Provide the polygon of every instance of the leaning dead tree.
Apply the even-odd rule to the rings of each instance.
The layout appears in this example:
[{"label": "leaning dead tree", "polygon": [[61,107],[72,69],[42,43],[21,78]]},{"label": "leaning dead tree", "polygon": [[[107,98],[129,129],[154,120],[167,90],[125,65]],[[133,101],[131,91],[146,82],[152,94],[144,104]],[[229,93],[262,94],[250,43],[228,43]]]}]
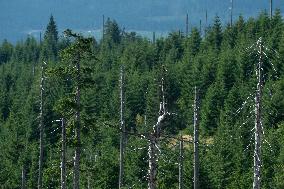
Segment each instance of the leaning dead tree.
[{"label": "leaning dead tree", "polygon": [[44,126],[43,111],[43,107],[44,101],[43,103],[44,89],[44,65],[46,65],[46,63],[44,61],[41,68],[41,72],[40,89],[40,114],[39,116],[40,120],[39,127],[40,131],[39,135],[39,146],[40,150],[39,157],[39,164],[38,181],[38,189],[41,189],[42,187],[42,179],[43,161],[43,155],[44,147],[43,143],[44,131]]},{"label": "leaning dead tree", "polygon": [[255,140],[254,159],[254,176],[253,189],[260,189],[261,181],[261,148],[262,132],[261,111],[262,106],[261,108],[262,88],[263,88],[262,73],[263,67],[262,69],[263,63],[263,49],[262,38],[260,38],[257,42],[258,53],[259,55],[259,60],[257,66],[257,71],[256,73],[258,81],[255,99],[255,133],[254,131],[255,136]]},{"label": "leaning dead tree", "polygon": [[120,72],[120,129],[121,133],[120,140],[120,150],[119,167],[119,189],[121,189],[123,186],[124,165],[124,152],[125,134],[125,130],[124,113],[124,70],[122,65]]},{"label": "leaning dead tree", "polygon": [[194,93],[194,163],[194,189],[198,189],[199,187],[199,132],[198,115],[198,94],[197,89],[195,86]]}]

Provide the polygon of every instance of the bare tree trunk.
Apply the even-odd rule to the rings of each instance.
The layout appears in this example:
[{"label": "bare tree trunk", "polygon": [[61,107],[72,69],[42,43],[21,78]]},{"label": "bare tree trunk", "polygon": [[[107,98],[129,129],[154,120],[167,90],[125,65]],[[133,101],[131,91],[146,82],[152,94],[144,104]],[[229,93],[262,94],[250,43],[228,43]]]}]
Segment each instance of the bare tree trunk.
[{"label": "bare tree trunk", "polygon": [[261,134],[262,130],[261,115],[261,106],[262,86],[263,85],[262,78],[262,55],[263,51],[262,46],[262,39],[260,38],[258,42],[259,48],[259,59],[257,75],[258,79],[256,95],[255,102],[255,140],[254,159],[254,178],[253,189],[260,189],[261,181]]},{"label": "bare tree trunk", "polygon": [[187,13],[186,15],[186,38],[188,36],[189,32],[189,17]]},{"label": "bare tree trunk", "polygon": [[104,39],[105,31],[105,16],[103,14],[103,18],[102,29],[102,39]]},{"label": "bare tree trunk", "polygon": [[148,189],[156,189],[157,185],[156,181],[157,169],[157,151],[156,147],[157,143],[156,138],[154,135],[151,135],[149,141],[148,153],[149,159],[149,164],[148,175],[149,173]]},{"label": "bare tree trunk", "polygon": [[23,165],[22,168],[22,176],[21,189],[26,189],[26,174],[25,165]]},{"label": "bare tree trunk", "polygon": [[198,116],[198,107],[197,102],[198,100],[197,89],[195,86],[194,94],[195,92],[194,103],[194,189],[198,189],[199,187],[199,133]]},{"label": "bare tree trunk", "polygon": [[230,25],[232,28],[233,24],[233,8],[234,8],[233,4],[234,6],[233,2],[234,4],[233,0],[231,0],[231,11],[230,15],[231,13],[230,18]]},{"label": "bare tree trunk", "polygon": [[270,17],[272,20],[273,14],[273,0],[270,0]]},{"label": "bare tree trunk", "polygon": [[201,37],[202,35],[202,20],[200,18],[199,25],[199,30]]},{"label": "bare tree trunk", "polygon": [[81,99],[80,91],[81,93],[80,86],[81,75],[80,66],[80,58],[78,58],[76,63],[77,75],[77,84],[76,95],[76,99],[77,109],[75,114],[76,124],[75,132],[76,140],[75,154],[74,161],[74,189],[79,189],[79,185],[80,181],[79,182],[80,176],[80,163],[81,145],[81,140],[80,136],[81,132],[81,128],[80,111],[80,97]]},{"label": "bare tree trunk", "polygon": [[62,127],[62,143],[61,160],[61,189],[66,189],[66,128],[64,120],[64,118],[61,119]]},{"label": "bare tree trunk", "polygon": [[207,33],[208,21],[208,13],[206,9],[205,18],[205,24],[204,35],[206,38]]},{"label": "bare tree trunk", "polygon": [[159,116],[157,122],[153,127],[153,130],[151,134],[150,134],[148,150],[149,165],[148,172],[148,189],[155,189],[157,188],[157,184],[156,180],[158,165],[157,166],[158,158],[158,154],[159,150],[158,145],[158,139],[160,138],[161,132],[161,125],[162,121],[166,118],[166,116],[170,114],[166,111],[165,104],[164,85],[164,77],[162,77],[161,87],[162,97],[162,101],[160,104]]},{"label": "bare tree trunk", "polygon": [[183,167],[184,153],[183,140],[182,135],[180,139],[179,150],[179,189],[183,189],[184,188],[183,177]]},{"label": "bare tree trunk", "polygon": [[40,47],[42,44],[42,33],[40,31]]},{"label": "bare tree trunk", "polygon": [[44,82],[44,64],[46,64],[47,63],[43,62],[41,73],[40,90],[40,122],[39,126],[40,130],[39,148],[40,148],[39,160],[39,164],[38,181],[38,189],[41,189],[42,187],[42,178],[43,160],[43,153],[44,149],[43,144],[44,128],[43,117],[43,96],[44,86],[43,88]]},{"label": "bare tree trunk", "polygon": [[120,128],[121,132],[120,141],[120,158],[119,160],[120,164],[119,169],[119,189],[120,189],[123,187],[124,183],[123,184],[124,166],[124,151],[125,135],[125,131],[124,114],[124,73],[123,66],[121,67],[120,80],[120,124],[121,122]]},{"label": "bare tree trunk", "polygon": [[87,182],[87,188],[90,189],[91,189],[90,179],[90,175],[88,175]]}]

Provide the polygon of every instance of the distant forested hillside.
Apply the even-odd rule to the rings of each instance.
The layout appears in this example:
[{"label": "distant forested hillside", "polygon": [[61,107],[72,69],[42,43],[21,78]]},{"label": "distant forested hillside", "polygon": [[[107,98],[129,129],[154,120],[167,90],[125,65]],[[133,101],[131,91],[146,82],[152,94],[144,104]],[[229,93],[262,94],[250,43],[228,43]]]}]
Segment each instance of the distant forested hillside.
[{"label": "distant forested hillside", "polygon": [[[58,28],[61,32],[66,28],[72,28],[76,31],[89,34],[95,34],[98,39],[101,35],[102,23],[102,16],[115,18],[122,28],[133,31],[138,31],[142,33],[155,31],[161,33],[166,33],[178,30],[185,31],[185,19],[187,12],[189,15],[190,27],[199,26],[200,19],[204,27],[206,24],[206,9],[208,13],[208,25],[214,18],[217,14],[221,19],[222,23],[228,23],[230,20],[230,14],[231,0],[135,0],[125,0],[121,1],[115,0],[97,0],[93,1],[85,0],[29,0],[12,0],[8,1],[2,0],[0,3],[0,40],[8,39],[9,41],[14,43],[20,40],[24,40],[29,34],[39,39],[41,31],[43,34],[48,19],[51,14],[57,18]],[[270,0],[233,0],[234,4],[233,15],[234,20],[238,19],[241,14],[245,19],[256,16],[263,10],[269,11],[269,4]],[[273,0],[273,11],[277,8],[284,9],[284,5],[282,0]]]},{"label": "distant forested hillside", "polygon": [[[158,116],[165,112],[169,113],[161,124],[157,144],[157,188],[162,189],[178,188],[179,163],[180,159],[179,138],[184,137],[184,188],[193,188],[193,107],[195,86],[198,93],[198,120],[200,128],[199,154],[200,168],[200,189],[231,189],[252,188],[255,121],[255,95],[258,81],[256,76],[259,60],[262,64],[261,123],[263,129],[261,133],[261,188],[274,189],[284,189],[284,25],[280,11],[277,10],[271,19],[267,13],[263,12],[255,18],[244,19],[241,15],[232,25],[221,25],[222,21],[217,15],[201,37],[199,29],[193,28],[188,36],[180,32],[171,32],[168,37],[150,40],[141,37],[133,32],[127,33],[113,20],[106,21],[103,39],[97,42],[94,38],[85,38],[67,29],[64,36],[58,30],[56,18],[51,17],[41,43],[32,36],[13,45],[8,41],[3,41],[0,48],[0,186],[5,189],[28,188],[37,188],[39,169],[39,147],[40,131],[43,131],[42,178],[43,188],[60,188],[61,148],[62,143],[61,130],[61,118],[65,119],[67,148],[66,154],[67,188],[72,188],[74,152],[80,150],[80,188],[114,189],[118,187],[119,174],[120,120],[120,69],[124,67],[124,108],[125,132],[124,175],[123,180],[124,188],[147,189],[149,133],[153,133],[153,125],[157,124]],[[260,54],[257,42],[261,36],[263,46]]]}]

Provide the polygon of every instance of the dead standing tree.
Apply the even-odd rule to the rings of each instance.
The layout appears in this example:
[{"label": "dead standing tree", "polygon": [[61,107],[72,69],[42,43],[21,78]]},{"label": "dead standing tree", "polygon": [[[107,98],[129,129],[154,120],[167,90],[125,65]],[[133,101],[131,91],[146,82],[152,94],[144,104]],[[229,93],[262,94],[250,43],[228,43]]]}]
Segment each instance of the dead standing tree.
[{"label": "dead standing tree", "polygon": [[260,189],[261,179],[261,140],[262,140],[261,136],[262,132],[261,111],[261,106],[262,90],[263,86],[262,75],[262,70],[263,62],[262,58],[263,54],[263,49],[262,38],[260,38],[257,42],[258,53],[259,55],[259,60],[257,66],[257,71],[256,73],[258,81],[255,99],[255,139],[254,160],[254,176],[253,189]]},{"label": "dead standing tree", "polygon": [[43,111],[44,101],[43,103],[44,89],[44,67],[46,64],[44,61],[41,68],[41,72],[40,89],[40,114],[39,116],[40,120],[39,127],[40,131],[39,146],[40,150],[39,157],[39,164],[38,181],[38,189],[41,189],[42,187],[42,176],[43,162],[43,158],[44,144],[43,146],[44,138],[44,126]]},{"label": "dead standing tree", "polygon": [[66,127],[65,123],[64,118],[61,119],[62,131],[62,141],[61,158],[61,189],[66,189],[66,149],[67,151],[66,146]]},{"label": "dead standing tree", "polygon": [[230,14],[230,25],[232,28],[233,24],[233,12],[234,4],[233,0],[231,0]]},{"label": "dead standing tree", "polygon": [[21,189],[25,189],[26,187],[26,174],[25,165],[23,165],[22,168],[22,178],[21,182],[22,180],[21,185]]},{"label": "dead standing tree", "polygon": [[184,140],[182,136],[180,137],[179,146],[179,189],[183,189],[184,187],[183,179],[184,171],[183,169],[184,165],[183,163],[184,159]]},{"label": "dead standing tree", "polygon": [[[60,118],[62,119],[51,121],[53,122],[57,122],[61,123],[61,166],[60,164],[61,172],[61,189],[66,189],[66,149],[67,151],[66,142],[66,127],[65,120],[64,118]],[[57,130],[56,128],[53,132]]]},{"label": "dead standing tree", "polygon": [[194,189],[198,189],[199,187],[199,132],[198,115],[198,94],[197,89],[195,86],[194,93]]},{"label": "dead standing tree", "polygon": [[[267,52],[279,54],[275,50],[269,49],[265,46],[262,38],[260,37],[257,42],[248,48],[246,50],[252,50],[257,55],[258,61],[256,65],[256,69],[255,69],[257,81],[255,95],[251,94],[249,96],[239,109],[237,110],[236,114],[240,113],[240,111],[244,108],[251,96],[254,96],[254,111],[254,115],[255,121],[254,128],[250,131],[254,131],[254,136],[251,137],[252,140],[254,137],[254,147],[253,158],[254,162],[253,171],[253,189],[261,189],[261,174],[262,160],[261,155],[262,145],[265,141],[271,147],[268,141],[265,139],[264,130],[262,123],[262,93],[264,85],[265,78],[268,77],[268,73],[263,73],[265,70],[264,65],[268,59]],[[242,123],[240,127],[248,123],[248,122],[252,116],[247,116],[247,120],[243,123]],[[271,66],[275,73],[277,72],[272,62],[270,62]],[[249,148],[250,144],[244,149],[246,150]],[[274,78],[278,78],[277,76]]]},{"label": "dead standing tree", "polygon": [[148,189],[156,189],[157,187],[157,180],[156,180],[158,165],[157,166],[158,161],[158,157],[159,151],[158,142],[161,136],[161,129],[162,123],[166,118],[169,114],[170,116],[172,114],[168,112],[167,113],[165,100],[164,81],[164,75],[161,80],[161,84],[162,102],[161,101],[160,104],[159,116],[157,122],[153,127],[153,129],[149,136],[148,141],[149,139],[148,154],[149,161],[148,174]]},{"label": "dead standing tree", "polygon": [[270,19],[272,19],[273,15],[273,0],[270,0]]},{"label": "dead standing tree", "polygon": [[124,152],[125,144],[124,146],[125,140],[125,131],[124,114],[124,69],[122,65],[120,72],[120,128],[121,132],[120,141],[120,148],[119,171],[119,189],[121,189],[123,186],[123,181],[124,169],[123,171],[124,165]]},{"label": "dead standing tree", "polygon": [[[121,85],[120,90],[120,100],[121,105],[120,112],[120,116],[121,123],[120,130],[121,134],[120,147],[120,163],[119,184],[119,188],[123,186],[123,166],[124,150],[125,146],[124,142],[125,138],[125,134],[132,135],[141,139],[146,139],[148,142],[148,189],[157,189],[157,181],[158,159],[160,151],[158,142],[163,138],[167,138],[176,139],[175,137],[164,136],[161,138],[161,129],[163,122],[168,116],[173,115],[173,113],[169,113],[166,109],[165,97],[164,84],[164,75],[161,80],[161,84],[162,102],[160,102],[159,116],[156,123],[155,125],[154,123],[152,132],[148,133],[133,133],[125,131],[124,115],[123,117],[124,111],[124,93],[123,88],[124,82],[123,69],[121,69],[120,80]],[[146,124],[146,115],[145,117],[145,126]],[[182,151],[184,146],[181,146]],[[182,157],[181,161],[181,163],[183,159]]]}]

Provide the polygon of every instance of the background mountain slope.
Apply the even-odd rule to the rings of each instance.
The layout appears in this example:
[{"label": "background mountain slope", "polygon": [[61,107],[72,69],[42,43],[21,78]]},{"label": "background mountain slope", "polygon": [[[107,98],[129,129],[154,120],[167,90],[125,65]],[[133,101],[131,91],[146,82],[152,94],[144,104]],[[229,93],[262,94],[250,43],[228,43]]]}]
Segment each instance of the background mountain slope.
[{"label": "background mountain slope", "polygon": [[[9,1],[0,1],[0,40],[7,39],[14,42],[25,38],[29,33],[39,38],[39,32],[45,29],[46,24],[50,15],[53,14],[61,31],[67,28],[71,28],[83,32],[89,32],[99,37],[102,24],[102,15],[116,19],[120,25],[126,28],[126,30],[135,30],[142,34],[147,34],[147,32],[157,31],[161,33],[179,29],[183,31],[186,13],[188,12],[190,20],[190,26],[198,25],[200,18],[205,24],[205,11],[208,10],[208,18],[211,22],[213,18],[217,13],[221,18],[222,22],[229,22],[230,9],[230,0],[177,0],[173,1],[169,0],[125,0],[121,1],[117,0],[98,0],[94,1],[80,0],[48,0],[11,0]],[[235,20],[241,14],[246,18],[250,16],[255,16],[262,10],[269,9],[269,0],[234,0],[234,16]],[[280,8],[284,9],[284,4],[279,0],[274,0],[274,8]]]}]

